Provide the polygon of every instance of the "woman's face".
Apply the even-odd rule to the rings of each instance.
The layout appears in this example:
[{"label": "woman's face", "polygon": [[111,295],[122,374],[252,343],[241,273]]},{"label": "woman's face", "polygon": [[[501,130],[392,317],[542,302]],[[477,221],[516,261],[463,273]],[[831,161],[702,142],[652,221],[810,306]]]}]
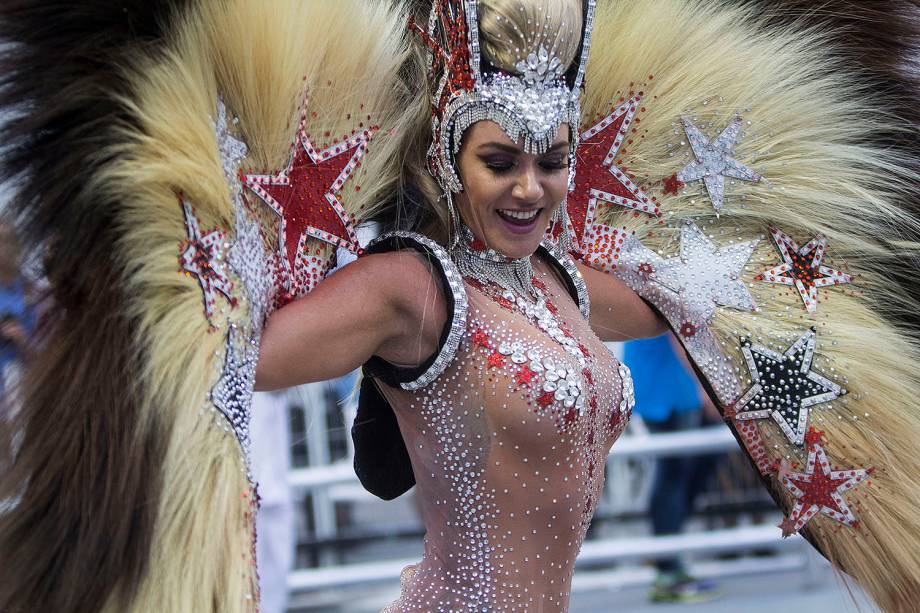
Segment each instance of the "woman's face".
[{"label": "woman's face", "polygon": [[556,210],[566,196],[568,181],[569,125],[562,125],[552,146],[543,155],[534,155],[523,152],[522,144],[511,141],[497,123],[481,120],[467,130],[458,158],[458,166],[464,190],[456,199],[461,216],[476,236],[489,247],[513,259],[527,257],[534,253],[542,240]]}]

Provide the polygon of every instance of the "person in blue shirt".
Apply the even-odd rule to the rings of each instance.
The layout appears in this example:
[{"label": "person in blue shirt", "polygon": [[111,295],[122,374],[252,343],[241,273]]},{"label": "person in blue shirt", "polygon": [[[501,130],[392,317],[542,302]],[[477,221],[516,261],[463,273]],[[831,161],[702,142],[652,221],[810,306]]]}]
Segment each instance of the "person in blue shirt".
[{"label": "person in blue shirt", "polygon": [[20,363],[28,357],[30,338],[35,325],[34,314],[29,297],[29,285],[21,273],[21,263],[20,246],[13,227],[9,222],[0,221],[0,407],[4,404],[7,383],[12,377],[12,367]]},{"label": "person in blue shirt", "polygon": [[[631,369],[634,382],[636,403],[635,412],[639,414],[650,431],[654,433],[672,432],[697,428],[708,422],[718,420],[718,413],[693,372],[682,348],[673,334],[667,333],[658,337],[627,342],[624,347],[624,361]],[[661,457],[657,463],[649,510],[654,535],[678,534],[692,511],[695,498],[704,487],[713,471],[718,455]],[[720,594],[714,584],[690,577],[677,557],[657,560],[658,576],[650,592],[650,600],[658,602],[689,602],[710,600]]]}]

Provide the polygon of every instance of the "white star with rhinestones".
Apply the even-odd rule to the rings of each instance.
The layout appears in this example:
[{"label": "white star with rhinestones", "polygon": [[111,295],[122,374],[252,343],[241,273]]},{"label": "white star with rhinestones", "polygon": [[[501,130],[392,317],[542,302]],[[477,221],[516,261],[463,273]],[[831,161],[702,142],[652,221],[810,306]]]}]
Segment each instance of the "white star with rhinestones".
[{"label": "white star with rhinestones", "polygon": [[[246,144],[233,136],[229,128],[227,110],[223,100],[218,97],[217,102],[218,115],[216,120],[211,120],[216,136],[223,170],[232,194],[234,198],[240,191],[240,183],[237,171],[240,163],[248,154],[248,148]],[[234,123],[238,122],[234,118]]]},{"label": "white star with rhinestones", "polygon": [[650,271],[652,280],[678,294],[685,311],[685,321],[696,327],[709,324],[719,305],[739,310],[755,311],[757,306],[742,279],[744,268],[759,239],[718,247],[697,225],[687,221],[681,228],[680,256],[662,261]]},{"label": "white star with rhinestones", "polygon": [[724,181],[726,177],[752,182],[758,182],[764,177],[731,157],[738,140],[742,123],[741,117],[737,115],[714,141],[706,137],[698,127],[688,118],[682,118],[685,130],[696,160],[686,165],[677,175],[678,180],[684,183],[703,180],[713,205],[717,212],[722,210],[724,202]]},{"label": "white star with rhinestones", "polygon": [[182,269],[187,275],[197,277],[203,294],[206,318],[210,321],[214,314],[217,292],[223,294],[231,304],[235,306],[235,300],[232,295],[233,285],[226,271],[223,253],[226,235],[223,231],[216,229],[203,234],[200,229],[199,220],[195,217],[192,206],[183,199],[182,206],[188,237],[181,243],[179,261]]},{"label": "white star with rhinestones", "polygon": [[849,275],[823,265],[828,239],[819,235],[800,248],[796,242],[777,228],[772,228],[771,233],[783,260],[782,264],[763,272],[757,279],[769,283],[795,286],[802,299],[807,310],[812,313],[816,312],[818,300],[818,288],[851,283],[852,279]]},{"label": "white star with rhinestones", "polygon": [[818,404],[831,401],[847,393],[843,388],[813,370],[812,365],[816,347],[816,330],[811,328],[782,354],[765,347],[753,344],[748,341],[742,342],[742,351],[754,384],[733,407],[736,420],[746,420],[772,418],[791,442],[796,445],[803,445],[808,426],[809,408]]}]

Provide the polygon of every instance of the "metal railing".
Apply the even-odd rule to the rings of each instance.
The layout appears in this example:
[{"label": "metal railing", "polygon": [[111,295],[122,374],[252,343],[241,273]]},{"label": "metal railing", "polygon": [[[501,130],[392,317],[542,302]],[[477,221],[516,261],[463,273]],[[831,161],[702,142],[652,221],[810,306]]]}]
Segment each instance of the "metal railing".
[{"label": "metal railing", "polygon": [[[799,537],[782,539],[779,528],[770,525],[701,531],[669,536],[646,536],[589,540],[584,543],[576,565],[581,568],[626,563],[657,558],[685,555],[734,553],[754,549],[798,554],[786,557],[782,568],[789,568],[789,563],[808,566],[807,543]],[[313,427],[307,427],[310,467],[291,469],[288,482],[300,498],[307,497],[313,515],[314,535],[316,541],[334,541],[339,533],[335,510],[335,504],[364,504],[379,501],[361,488],[353,471],[351,458],[329,464],[325,448],[326,429],[315,425],[325,409],[321,391],[307,388],[300,391],[300,404],[312,417]],[[650,462],[662,456],[688,456],[737,450],[738,444],[727,427],[717,426],[666,434],[648,434],[640,424],[625,435],[613,446],[608,462],[608,472],[634,470],[623,467],[627,461]],[[298,568],[289,575],[288,583],[292,593],[299,593],[376,584],[397,583],[402,569],[419,559],[392,559],[370,562],[334,564],[329,556],[319,556],[319,568]],[[618,497],[629,497],[633,505],[643,506],[634,493],[622,492]],[[350,423],[354,408],[345,407],[345,423]],[[572,588],[579,589],[577,581]]]}]

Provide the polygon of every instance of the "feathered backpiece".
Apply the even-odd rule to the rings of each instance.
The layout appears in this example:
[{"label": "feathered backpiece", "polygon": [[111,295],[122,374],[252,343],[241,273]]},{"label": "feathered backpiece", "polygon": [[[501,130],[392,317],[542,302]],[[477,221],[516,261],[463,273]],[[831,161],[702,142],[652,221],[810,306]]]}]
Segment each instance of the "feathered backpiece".
[{"label": "feathered backpiece", "polygon": [[[414,95],[395,75],[407,54],[406,16],[383,2],[268,0],[101,1],[6,0],[0,7],[0,37],[4,42],[0,89],[10,120],[2,136],[5,171],[16,187],[13,205],[32,243],[43,251],[53,297],[15,427],[21,443],[0,487],[0,500],[15,502],[0,516],[0,611],[251,611],[257,608],[253,521],[257,497],[247,471],[248,413],[262,325],[269,311],[312,290],[332,266],[336,247],[361,252],[354,226],[398,188],[405,138],[415,139]],[[916,308],[903,284],[916,253],[915,127],[900,115],[911,111],[888,77],[907,75],[898,64],[859,67],[853,39],[882,40],[865,28],[860,36],[839,35],[830,21],[791,25],[773,3],[706,0],[602,1],[597,8],[575,179],[569,201],[572,229],[584,262],[623,278],[659,309],[677,331],[737,435],[786,512],[785,531],[802,531],[835,564],[855,577],[888,612],[907,612],[920,597],[918,422],[913,405],[920,391],[916,339],[897,322],[915,319]],[[899,22],[898,49],[916,39],[905,21]]]},{"label": "feathered backpiece", "polygon": [[256,493],[247,471],[249,404],[263,320],[270,310],[310,290],[333,265],[336,247],[360,250],[353,228],[368,205],[393,189],[398,162],[395,119],[404,108],[394,84],[406,51],[405,15],[381,2],[266,0],[128,2],[13,0],[0,6],[0,37],[10,44],[3,52],[2,89],[5,107],[14,115],[3,135],[6,170],[18,183],[13,204],[33,244],[43,247],[54,298],[40,352],[25,384],[20,446],[10,473],[4,476],[0,499],[16,498],[15,506],[0,517],[0,611],[255,611],[259,602],[253,550]]},{"label": "feathered backpiece", "polygon": [[896,81],[894,69],[859,64],[853,32],[872,42],[864,21],[884,12],[903,45],[916,38],[895,2],[847,12],[845,25],[819,10],[805,20],[778,17],[789,3],[726,3],[685,0],[600,3],[583,107],[577,176],[568,206],[583,261],[622,279],[657,308],[678,335],[733,430],[787,516],[782,525],[785,535],[801,531],[835,566],[856,578],[886,612],[913,611],[920,596],[920,467],[914,450],[920,431],[916,400],[920,391],[917,336],[904,322],[915,321],[917,302],[904,282],[916,267],[918,252],[916,127],[904,102],[912,84],[908,70]]}]

